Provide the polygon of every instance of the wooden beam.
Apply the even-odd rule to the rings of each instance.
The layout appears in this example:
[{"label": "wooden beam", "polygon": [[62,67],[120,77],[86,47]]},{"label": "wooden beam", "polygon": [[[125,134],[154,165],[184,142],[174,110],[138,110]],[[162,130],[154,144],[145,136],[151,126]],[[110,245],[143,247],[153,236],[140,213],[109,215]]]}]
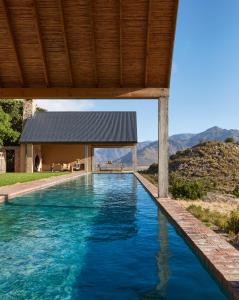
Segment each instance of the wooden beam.
[{"label": "wooden beam", "polygon": [[169,56],[169,60],[168,77],[168,83],[167,81],[168,87],[170,87],[171,79],[172,66],[173,56],[174,44],[176,32],[176,28],[178,12],[179,4],[179,0],[175,0],[174,16],[175,16],[173,24],[173,32],[171,38],[171,46]]},{"label": "wooden beam", "polygon": [[11,98],[22,99],[112,99],[116,98],[129,99],[157,99],[160,97],[165,97],[169,96],[169,89],[165,88],[145,88],[140,87],[136,88],[0,88],[0,99],[7,99]]},{"label": "wooden beam", "polygon": [[112,142],[114,143],[105,142],[104,144],[100,143],[88,143],[92,146],[90,147],[97,148],[127,148],[132,149],[138,144],[136,143],[125,142],[120,143],[116,143]]},{"label": "wooden beam", "polygon": [[10,40],[15,56],[17,66],[17,70],[19,75],[20,81],[22,86],[24,86],[24,81],[22,67],[21,67],[19,54],[17,49],[15,39],[12,28],[11,23],[10,17],[9,10],[6,3],[6,0],[2,0],[3,12],[4,12],[7,23],[8,35],[9,33]]},{"label": "wooden beam", "polygon": [[123,85],[123,64],[122,47],[122,0],[120,0],[119,3],[119,48],[120,64],[120,87],[124,86]]},{"label": "wooden beam", "polygon": [[149,53],[150,37],[151,19],[151,11],[152,1],[150,0],[148,0],[148,11],[147,24],[147,28],[146,45],[145,62],[145,87],[149,86],[148,85],[148,79],[149,61]]},{"label": "wooden beam", "polygon": [[58,0],[58,4],[59,8],[60,16],[62,27],[63,36],[65,49],[66,57],[68,68],[68,72],[71,86],[74,86],[74,82],[72,68],[72,64],[70,55],[68,42],[66,30],[66,24],[64,14],[63,5],[62,0]]},{"label": "wooden beam", "polygon": [[48,74],[46,58],[44,49],[42,40],[42,36],[40,27],[38,11],[37,6],[36,0],[33,0],[32,4],[34,21],[35,22],[37,37],[41,54],[42,59],[43,69],[46,86],[49,87],[49,78]]},{"label": "wooden beam", "polygon": [[93,16],[94,10],[94,0],[90,0],[92,1],[89,1],[89,10],[90,26],[91,30],[92,44],[93,57],[94,63],[93,61],[94,68],[94,72],[96,87],[100,86],[99,85],[98,71],[97,64],[97,53],[96,49],[95,32],[95,27],[94,14]]}]

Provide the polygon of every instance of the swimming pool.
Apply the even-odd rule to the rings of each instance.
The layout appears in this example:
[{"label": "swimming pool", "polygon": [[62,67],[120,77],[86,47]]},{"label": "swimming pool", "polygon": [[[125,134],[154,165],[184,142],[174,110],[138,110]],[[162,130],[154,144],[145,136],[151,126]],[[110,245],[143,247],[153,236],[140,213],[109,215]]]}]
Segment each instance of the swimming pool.
[{"label": "swimming pool", "polygon": [[0,206],[0,299],[147,299],[218,299],[227,299],[211,276],[204,268],[198,259],[167,219],[135,176],[131,174],[95,174],[82,177],[75,180],[27,195],[15,198],[8,203]]}]

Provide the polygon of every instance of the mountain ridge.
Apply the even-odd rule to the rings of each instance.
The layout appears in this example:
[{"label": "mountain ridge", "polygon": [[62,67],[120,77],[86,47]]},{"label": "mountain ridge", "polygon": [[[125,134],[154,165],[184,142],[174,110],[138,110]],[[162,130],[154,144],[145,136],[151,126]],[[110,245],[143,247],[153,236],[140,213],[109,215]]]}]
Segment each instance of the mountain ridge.
[{"label": "mountain ridge", "polygon": [[[214,126],[202,132],[194,134],[195,133],[188,133],[176,134],[169,137],[169,155],[175,154],[178,151],[182,151],[186,149],[196,145],[202,142],[211,141],[223,141],[227,138],[232,137],[235,141],[239,141],[239,130],[235,129],[223,129],[217,126]],[[137,146],[138,166],[148,166],[153,163],[157,162],[158,150],[158,141],[146,141],[144,142],[139,142]],[[96,162],[105,161],[112,161],[121,162],[127,164],[131,164],[131,153],[130,149],[117,149],[96,149]]]}]

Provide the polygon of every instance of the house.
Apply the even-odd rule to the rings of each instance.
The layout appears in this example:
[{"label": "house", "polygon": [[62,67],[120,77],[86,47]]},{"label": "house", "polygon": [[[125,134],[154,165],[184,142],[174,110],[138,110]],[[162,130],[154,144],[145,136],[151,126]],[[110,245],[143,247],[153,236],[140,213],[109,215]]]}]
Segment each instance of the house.
[{"label": "house", "polygon": [[22,172],[46,171],[55,170],[62,170],[62,167],[69,169],[73,167],[77,164],[78,168],[83,169],[88,172],[94,170],[94,148],[107,148],[128,147],[132,149],[133,153],[134,170],[136,167],[136,155],[137,131],[136,112],[92,111],[80,112],[37,112],[27,117],[20,140],[20,167]]}]

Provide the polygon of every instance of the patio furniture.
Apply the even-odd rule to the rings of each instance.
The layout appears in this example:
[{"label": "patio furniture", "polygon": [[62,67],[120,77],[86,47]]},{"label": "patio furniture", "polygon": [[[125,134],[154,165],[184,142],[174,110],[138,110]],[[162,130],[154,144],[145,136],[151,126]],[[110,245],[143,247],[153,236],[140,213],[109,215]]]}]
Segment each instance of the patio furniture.
[{"label": "patio furniture", "polygon": [[104,164],[99,164],[99,170],[102,171],[122,171],[123,169],[123,164],[121,163],[102,163]]}]

